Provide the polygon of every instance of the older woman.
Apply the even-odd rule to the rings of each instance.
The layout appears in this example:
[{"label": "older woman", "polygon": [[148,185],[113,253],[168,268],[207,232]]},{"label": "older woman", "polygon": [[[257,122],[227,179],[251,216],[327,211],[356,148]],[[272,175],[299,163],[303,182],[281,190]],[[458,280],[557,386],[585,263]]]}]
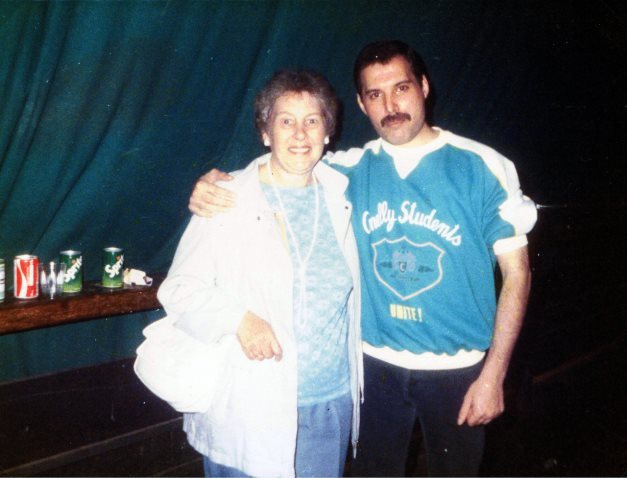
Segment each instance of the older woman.
[{"label": "older woman", "polygon": [[238,206],[212,219],[193,217],[180,242],[171,269],[158,294],[167,313],[175,318],[177,326],[207,343],[238,338],[228,356],[217,366],[223,369],[223,387],[207,413],[185,414],[184,427],[191,445],[203,455],[207,476],[341,476],[351,430],[353,445],[357,441],[358,414],[362,385],[362,364],[359,319],[359,276],[356,246],[350,223],[351,207],[343,195],[348,179],[319,161],[336,125],[337,100],[328,82],[316,73],[305,71],[283,71],[276,74],[258,94],[255,103],[256,127],[269,153],[254,160],[224,186],[238,193]]}]

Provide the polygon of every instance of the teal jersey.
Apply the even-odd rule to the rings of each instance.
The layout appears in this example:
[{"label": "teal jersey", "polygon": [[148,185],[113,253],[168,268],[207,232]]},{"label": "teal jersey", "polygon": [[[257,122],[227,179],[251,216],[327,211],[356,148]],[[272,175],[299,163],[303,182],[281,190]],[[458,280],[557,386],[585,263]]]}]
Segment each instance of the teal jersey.
[{"label": "teal jersey", "polygon": [[[460,350],[485,350],[490,346],[496,309],[494,270],[496,260],[494,246],[497,241],[519,236],[517,213],[509,205],[521,205],[517,179],[512,163],[485,146],[442,131],[435,147],[415,150],[422,155],[417,165],[405,178],[400,177],[392,157],[382,146],[364,150],[362,158],[350,167],[337,167],[350,178],[348,195],[354,206],[353,225],[357,239],[362,273],[362,331],[364,341],[376,347],[387,346],[395,350],[408,350],[414,353],[428,352],[454,354]],[[521,215],[530,213],[526,204]]]}]

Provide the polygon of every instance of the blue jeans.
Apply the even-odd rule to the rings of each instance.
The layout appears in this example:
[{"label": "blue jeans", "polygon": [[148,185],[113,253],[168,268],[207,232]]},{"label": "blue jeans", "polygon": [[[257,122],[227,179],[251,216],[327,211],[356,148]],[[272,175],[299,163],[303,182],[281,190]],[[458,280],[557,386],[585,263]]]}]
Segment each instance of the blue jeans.
[{"label": "blue jeans", "polygon": [[[330,401],[309,406],[298,407],[298,425],[296,446],[295,469],[297,477],[341,477],[343,473],[349,441],[352,419],[352,400],[349,394]],[[236,469],[215,463],[204,456],[204,464],[205,476],[212,477],[246,477],[249,476]]]},{"label": "blue jeans", "polygon": [[237,469],[216,463],[212,461],[207,457],[203,455],[203,459],[204,473],[205,477],[220,478],[248,478],[249,476]]},{"label": "blue jeans", "polygon": [[361,410],[361,423],[357,457],[351,464],[352,476],[405,476],[408,449],[415,422],[419,421],[427,457],[429,476],[477,476],[484,446],[484,427],[458,426],[456,422],[465,394],[482,369],[483,363],[457,370],[432,371],[410,370],[395,366],[365,355],[364,360],[365,386],[364,390],[365,400]]}]

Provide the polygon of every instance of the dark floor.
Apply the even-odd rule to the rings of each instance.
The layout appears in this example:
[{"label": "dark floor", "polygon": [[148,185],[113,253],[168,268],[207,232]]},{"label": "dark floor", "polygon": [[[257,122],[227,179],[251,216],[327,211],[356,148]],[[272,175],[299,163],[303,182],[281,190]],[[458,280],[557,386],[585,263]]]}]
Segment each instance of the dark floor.
[{"label": "dark floor", "polygon": [[[189,447],[181,430],[180,416],[145,390],[134,375],[128,361],[64,373],[22,383],[0,386],[0,476],[202,476],[202,466],[198,454]],[[488,427],[485,458],[481,471],[482,476],[627,476],[627,398],[624,384],[625,340],[617,340],[541,373],[513,375],[516,380],[508,386],[507,412]],[[408,463],[407,476],[424,476],[426,472],[425,456],[420,449],[420,432],[416,430],[416,441]],[[345,473],[350,476],[350,462]]]},{"label": "dark floor", "polygon": [[[625,388],[625,375],[626,353],[622,340],[582,360],[576,361],[550,373],[529,379],[527,384],[514,396],[510,396],[507,412],[487,428],[486,449],[481,476],[627,476],[627,394]],[[415,459],[411,460],[408,469],[408,476],[424,476],[427,470],[424,456],[418,448]]]}]

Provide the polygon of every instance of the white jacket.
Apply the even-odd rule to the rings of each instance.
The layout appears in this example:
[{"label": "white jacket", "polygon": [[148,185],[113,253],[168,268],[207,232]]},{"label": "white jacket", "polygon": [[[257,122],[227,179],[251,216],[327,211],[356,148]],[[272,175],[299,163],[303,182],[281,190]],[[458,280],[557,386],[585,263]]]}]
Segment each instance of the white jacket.
[{"label": "white jacket", "polygon": [[[297,425],[297,354],[292,322],[292,265],[288,249],[282,238],[278,224],[259,184],[258,167],[268,161],[269,154],[255,160],[224,186],[238,193],[236,207],[211,219],[193,217],[180,242],[167,278],[160,287],[158,296],[168,315],[175,318],[177,326],[206,342],[231,341],[222,363],[215,364],[221,368],[223,385],[207,413],[185,414],[184,427],[191,445],[212,460],[254,476],[293,476]],[[360,322],[359,264],[355,240],[350,221],[352,206],[343,196],[349,180],[320,161],[314,170],[324,195],[336,236],[351,270],[354,286],[349,303],[349,357],[353,406],[352,443],[356,445],[359,423],[359,409],[363,388],[363,373]],[[283,360],[252,361],[246,358],[235,336],[237,328],[247,309],[270,323],[283,350]]]}]

